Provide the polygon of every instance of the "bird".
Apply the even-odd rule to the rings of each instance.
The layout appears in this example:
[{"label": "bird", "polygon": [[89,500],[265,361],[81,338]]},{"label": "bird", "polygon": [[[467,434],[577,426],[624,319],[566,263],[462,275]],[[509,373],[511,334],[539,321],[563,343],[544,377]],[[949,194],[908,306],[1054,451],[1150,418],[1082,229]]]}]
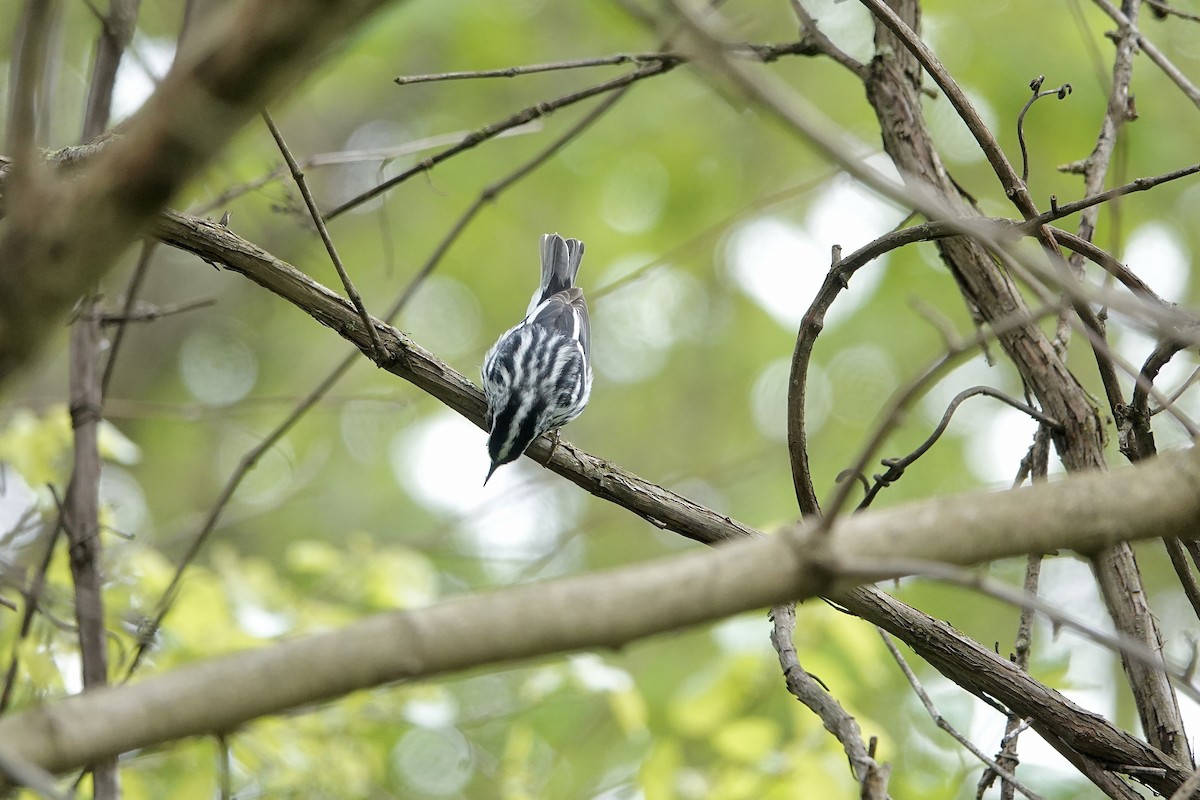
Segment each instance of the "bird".
[{"label": "bird", "polygon": [[590,318],[582,289],[574,285],[584,251],[584,242],[552,233],[541,236],[541,281],[530,302],[523,320],[505,332],[486,353],[481,370],[487,406],[488,451],[491,462],[484,486],[498,467],[518,459],[538,436],[554,430],[557,447],[557,429],[578,417],[588,402],[593,378],[590,362]]}]

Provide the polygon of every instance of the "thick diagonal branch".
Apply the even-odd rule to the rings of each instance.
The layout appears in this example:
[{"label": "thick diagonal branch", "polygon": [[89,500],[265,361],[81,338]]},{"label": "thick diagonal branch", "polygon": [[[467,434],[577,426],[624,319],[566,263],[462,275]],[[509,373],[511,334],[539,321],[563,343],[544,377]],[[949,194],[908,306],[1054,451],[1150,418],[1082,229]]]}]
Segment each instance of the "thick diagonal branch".
[{"label": "thick diagonal branch", "polygon": [[[969,564],[1059,547],[1091,551],[1123,538],[1184,534],[1200,514],[1200,448],[1107,474],[1094,473],[1008,493],[978,492],[843,519],[834,538],[823,536],[814,525],[800,525],[772,537],[755,537],[717,549],[449,600],[427,608],[379,615],[339,630],[198,663],[136,683],[70,697],[0,721],[0,750],[55,772],[122,752],[200,733],[228,731],[249,720],[392,681],[421,678],[478,666],[510,663],[552,653],[621,646],[642,637],[833,590],[846,604],[868,607],[880,593],[846,589],[837,578],[841,565],[904,559]],[[1150,767],[1148,783],[1161,792],[1175,791],[1191,769],[1077,708],[995,654],[979,647],[974,663],[958,663],[954,635],[940,637],[942,663],[971,671],[961,679],[987,694],[1002,675],[1015,708],[1037,704],[1036,718],[1054,738],[1072,737],[1071,754],[1131,768]],[[858,571],[854,580],[893,578],[906,570],[881,568],[870,577]],[[1018,686],[1030,688],[1028,696],[1010,695]]]}]

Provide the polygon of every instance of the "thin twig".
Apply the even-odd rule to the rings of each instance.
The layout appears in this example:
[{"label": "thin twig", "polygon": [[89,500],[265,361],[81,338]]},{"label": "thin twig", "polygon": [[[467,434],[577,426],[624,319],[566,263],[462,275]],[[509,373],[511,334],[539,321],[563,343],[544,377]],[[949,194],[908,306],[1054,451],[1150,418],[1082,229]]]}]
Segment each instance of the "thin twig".
[{"label": "thin twig", "polygon": [[1056,204],[1052,210],[1044,212],[1021,223],[1020,227],[1024,230],[1030,231],[1039,226],[1128,194],[1145,191],[1162,184],[1200,173],[1200,163],[1155,176],[1139,178],[1128,183],[1108,190],[1089,195],[1079,200],[1064,204]]},{"label": "thin twig", "polygon": [[1024,136],[1024,119],[1029,110],[1038,99],[1049,96],[1056,95],[1061,100],[1071,93],[1072,89],[1071,84],[1065,82],[1060,88],[1044,91],[1040,91],[1044,80],[1044,76],[1039,76],[1030,83],[1032,94],[1023,107],[1017,118],[1017,133],[1022,161],[1022,182],[1028,183],[1029,164],[1027,148]]},{"label": "thin twig", "polygon": [[1120,631],[1109,632],[1071,616],[1052,603],[968,569],[940,562],[917,559],[874,559],[857,556],[854,563],[826,560],[825,566],[831,574],[857,580],[879,575],[893,575],[900,574],[920,576],[974,590],[987,596],[1021,608],[1030,607],[1052,621],[1055,626],[1075,630],[1087,638],[1129,661],[1138,662],[1162,671],[1174,680],[1174,685],[1190,698],[1200,703],[1200,688],[1193,684],[1186,670],[1168,664],[1161,653],[1153,651],[1138,639]]},{"label": "thin twig", "polygon": [[216,305],[216,300],[212,298],[204,298],[177,304],[162,306],[139,305],[125,313],[113,315],[109,314],[102,314],[100,320],[102,325],[121,325],[132,322],[136,323],[153,322],[168,317]]},{"label": "thin twig", "polygon": [[[75,588],[75,607],[84,691],[93,690],[108,685],[108,658],[101,570],[101,541],[99,533],[99,487],[101,467],[97,438],[102,406],[100,364],[101,331],[95,310],[97,302],[94,297],[86,297],[81,314],[72,327],[70,346],[70,410],[74,439],[73,467],[65,501],[66,515],[64,522],[70,544],[70,569]],[[120,794],[116,758],[91,764],[95,800],[116,800]]]},{"label": "thin twig", "polygon": [[[1056,305],[1049,305],[1016,314],[980,330],[970,338],[948,346],[945,352],[931,362],[904,386],[893,393],[883,411],[879,415],[870,435],[853,464],[845,471],[851,474],[863,473],[867,464],[889,434],[904,411],[927,387],[942,375],[965,354],[974,351],[981,342],[1004,333],[1010,329],[1040,318],[1057,310]],[[853,482],[843,481],[835,486],[833,495],[825,505],[819,530],[828,533],[852,490]]]},{"label": "thin twig", "polygon": [[1175,537],[1164,540],[1171,563],[1181,583],[1182,588],[1198,619],[1200,619],[1200,585],[1192,568],[1187,559],[1187,552],[1181,541]]},{"label": "thin twig", "polygon": [[[1034,483],[1045,482],[1047,475],[1051,433],[1049,428],[1043,425],[1038,428],[1028,452],[1021,462],[1018,474],[1013,483],[1014,490],[1023,484],[1026,478],[1031,476]],[[1012,663],[1027,673],[1032,647],[1032,641],[1035,612],[1031,607],[1021,607],[1011,658]],[[1014,773],[1019,763],[1017,747],[1020,734],[1029,727],[1029,721],[1010,711],[1007,717],[1005,732],[996,761]],[[1034,596],[1038,594],[1043,558],[1042,554],[1030,554],[1027,559],[1023,588],[1026,595]],[[981,777],[977,789],[977,799],[981,797],[999,775],[988,768]],[[1011,783],[1002,779],[1001,788],[1001,800],[1012,800],[1014,788]]]},{"label": "thin twig", "polygon": [[[438,147],[443,147],[460,142],[470,132],[458,131],[410,141],[394,146],[329,152],[313,154],[300,162],[302,171],[317,167],[335,166],[366,162],[384,162]],[[256,178],[225,190],[212,199],[190,211],[194,215],[203,216],[225,206],[235,199],[254,191],[280,178],[289,171],[286,164],[281,164]],[[539,120],[499,133],[496,138],[504,138],[538,133],[543,129]]]},{"label": "thin twig", "polygon": [[124,305],[121,317],[124,321],[118,321],[108,351],[101,383],[102,398],[106,396],[115,369],[116,359],[122,345],[127,327],[125,321],[130,319],[142,285],[148,272],[157,243],[151,239],[145,239],[143,243],[136,265],[126,288]]},{"label": "thin twig", "polygon": [[147,635],[139,636],[138,643],[127,668],[124,680],[128,681],[140,664],[177,597],[185,573],[215,529],[218,521],[241,483],[262,457],[332,388],[357,360],[360,353],[356,351],[342,361],[306,396],[292,410],[270,433],[243,456],[226,482],[200,529],[192,540],[178,564],[170,582],[159,599],[153,619],[143,625]]},{"label": "thin twig", "polygon": [[888,633],[880,628],[876,628],[885,645],[937,727],[943,730],[967,750],[1031,800],[1043,800],[1041,796],[1018,780],[1015,775],[988,756],[955,728],[940,713]]},{"label": "thin twig", "polygon": [[687,59],[683,54],[655,52],[654,53],[620,54],[563,61],[519,66],[488,70],[459,71],[401,76],[394,79],[394,83],[402,86],[428,82],[501,77],[508,78],[531,74],[613,65],[634,64],[640,66],[645,64],[669,61],[681,63]]},{"label": "thin twig", "polygon": [[87,143],[105,130],[108,125],[117,72],[126,49],[132,40],[136,26],[140,0],[110,0],[107,14],[100,19],[100,28],[84,117],[82,140]]},{"label": "thin twig", "polygon": [[343,264],[326,226],[325,221],[318,209],[301,171],[276,124],[268,111],[264,109],[261,115],[285,160],[326,249],[332,263],[340,278],[349,298],[360,315],[372,343],[377,364],[386,363],[388,356],[362,300]]},{"label": "thin twig", "polygon": [[54,487],[50,485],[49,490],[56,503],[57,511],[52,531],[47,538],[46,549],[31,582],[30,586],[24,593],[24,610],[19,631],[13,646],[8,669],[5,676],[3,691],[0,695],[0,714],[4,713],[11,704],[22,644],[28,636],[43,592],[46,585],[46,577],[58,539],[63,529],[64,507]]},{"label": "thin twig", "polygon": [[1196,367],[1190,374],[1180,385],[1167,396],[1165,405],[1158,405],[1151,410],[1151,416],[1156,415],[1174,406],[1174,405],[1183,394],[1200,380],[1200,367]]},{"label": "thin twig", "polygon": [[867,75],[867,69],[863,64],[838,47],[820,30],[817,19],[812,16],[799,0],[790,0],[791,7],[800,24],[803,40],[810,44],[814,52],[825,55],[831,59],[849,70],[861,79],[865,79]]},{"label": "thin twig", "polygon": [[641,80],[668,72],[676,65],[671,62],[664,61],[645,64],[634,71],[614,79],[597,84],[567,95],[526,108],[503,120],[484,127],[466,136],[459,143],[423,160],[414,166],[339,205],[324,216],[329,221],[374,198],[416,175],[431,170],[434,166],[503,132],[546,116],[562,108],[601,94],[623,88]]},{"label": "thin twig", "polygon": [[[689,61],[687,54],[665,51],[648,53],[628,54],[619,54],[486,70],[457,71],[401,76],[394,79],[394,83],[402,86],[423,83],[470,79],[511,78],[525,75],[603,66],[634,64],[640,66],[652,63],[672,62],[672,67]],[[749,43],[733,43],[728,46],[731,53],[748,57],[767,64],[787,55],[809,55],[809,46],[805,41],[777,44]]]},{"label": "thin twig", "polygon": [[28,788],[40,795],[47,800],[67,800],[67,796],[58,790],[54,776],[37,765],[18,757],[4,748],[0,748],[0,772],[12,779],[13,783]]},{"label": "thin twig", "polygon": [[966,389],[956,395],[948,405],[940,421],[925,441],[907,455],[901,457],[882,459],[881,464],[889,469],[885,474],[873,476],[875,482],[859,505],[858,510],[865,510],[881,490],[891,485],[902,477],[906,469],[925,454],[944,433],[958,407],[969,398],[981,395],[992,397],[1028,415],[1044,425],[1056,430],[1062,428],[1058,423],[1033,407],[1019,401],[992,387],[980,385]]},{"label": "thin twig", "polygon": [[35,169],[33,155],[36,142],[36,113],[39,91],[45,66],[46,43],[53,17],[54,4],[43,0],[26,0],[18,25],[14,52],[10,62],[9,87],[10,85],[7,141],[13,158],[26,171]]},{"label": "thin twig", "polygon": [[1196,106],[1200,108],[1200,88],[1190,82],[1184,74],[1148,39],[1139,31],[1133,23],[1122,11],[1107,0],[1091,0],[1121,26],[1132,29],[1139,47],[1176,85]]},{"label": "thin twig", "polygon": [[220,800],[234,800],[234,794],[232,790],[232,780],[231,749],[228,734],[222,733],[217,735],[218,759],[218,780],[220,795]]},{"label": "thin twig", "polygon": [[1145,4],[1150,6],[1160,18],[1168,16],[1175,16],[1185,20],[1196,22],[1200,22],[1200,15],[1189,13],[1176,8],[1161,0],[1142,0]]}]

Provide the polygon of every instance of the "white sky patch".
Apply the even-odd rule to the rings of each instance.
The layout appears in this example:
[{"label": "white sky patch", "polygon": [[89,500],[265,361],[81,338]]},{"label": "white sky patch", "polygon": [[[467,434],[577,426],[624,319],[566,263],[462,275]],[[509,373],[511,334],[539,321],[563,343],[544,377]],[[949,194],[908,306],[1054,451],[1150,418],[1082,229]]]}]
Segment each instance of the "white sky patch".
[{"label": "white sky patch", "polygon": [[869,13],[860,3],[848,2],[844,0],[804,0],[803,5],[813,17],[819,20],[821,31],[843,50],[864,63],[870,60],[874,52],[873,37],[873,27],[870,23]]},{"label": "white sky patch", "polygon": [[122,60],[117,72],[112,101],[112,122],[116,123],[136,112],[154,91],[157,81],[161,80],[172,64],[175,53],[175,40],[165,38],[159,39],[135,35],[128,54]]},{"label": "white sky patch", "polygon": [[457,415],[444,411],[416,424],[392,439],[391,464],[397,482],[427,508],[450,517],[462,517],[463,523],[456,535],[461,548],[483,560],[492,580],[507,583],[521,576],[530,561],[541,559],[559,547],[561,535],[576,522],[581,510],[580,499],[572,487],[536,481],[540,469],[524,458],[499,468],[485,487],[482,483],[489,466],[485,434]]},{"label": "white sky patch", "polygon": [[[1005,390],[1006,371],[999,367],[992,367],[980,356],[959,365],[927,391],[920,403],[925,419],[931,424],[936,424],[942,417],[946,409],[955,396],[963,390],[978,385],[987,385]],[[966,435],[989,425],[997,401],[982,397],[969,399],[958,407],[950,424],[949,433],[957,435]]]},{"label": "white sky patch", "polygon": [[[1139,369],[1147,358],[1156,348],[1158,343],[1152,336],[1132,328],[1120,328],[1110,335],[1110,340],[1116,352]],[[1155,386],[1161,391],[1168,393],[1189,376],[1194,367],[1191,361],[1184,353],[1179,353],[1161,369],[1155,380]]]},{"label": "white sky patch", "polygon": [[[732,276],[739,288],[786,328],[795,329],[825,278],[831,261],[831,246],[842,245],[844,255],[868,243],[899,221],[904,215],[886,202],[846,177],[835,178],[814,203],[802,225],[778,216],[768,215],[755,218],[736,227],[726,241],[726,257]],[[850,288],[837,298],[826,317],[826,326],[837,324],[870,299],[882,276],[883,263],[874,263],[860,270],[850,281]]]},{"label": "white sky patch", "polygon": [[626,691],[634,688],[635,683],[629,672],[607,663],[598,655],[590,653],[568,656],[568,663],[573,673],[583,686],[593,691]]},{"label": "white sky patch", "polygon": [[[1023,412],[1006,405],[1001,405],[996,401],[981,397],[968,399],[964,405],[972,403],[992,403],[987,424],[969,433],[966,446],[966,462],[972,473],[985,484],[1010,485],[1017,472],[1020,462],[1032,443],[1038,423]],[[1056,456],[1051,454],[1049,467],[1051,474],[1062,469]]]},{"label": "white sky patch", "polygon": [[[1113,669],[1119,671],[1111,651],[1075,631],[1066,630],[1054,638],[1049,626],[1040,621],[1034,638],[1044,654],[1052,656],[1054,651],[1070,653],[1070,663],[1062,692],[1077,703],[1110,719],[1115,716],[1117,703]],[[1039,591],[1046,602],[1101,631],[1111,633],[1113,626],[1089,566],[1079,559],[1068,557],[1047,558],[1043,564]]]},{"label": "white sky patch", "polygon": [[713,626],[711,630],[712,637],[722,649],[728,652],[751,652],[757,654],[762,651],[762,644],[768,634],[765,617],[759,613],[753,613],[728,618]]},{"label": "white sky patch", "polygon": [[293,624],[289,616],[283,613],[272,611],[258,604],[248,601],[244,598],[239,598],[234,607],[234,613],[241,629],[251,636],[263,639],[270,639],[280,636],[292,630]]},{"label": "white sky patch", "polygon": [[423,687],[422,695],[409,699],[404,703],[402,714],[407,721],[415,725],[426,728],[444,728],[454,724],[458,720],[459,710],[458,703],[453,695],[441,687]]},{"label": "white sky patch", "polygon": [[1183,239],[1174,228],[1158,222],[1151,222],[1138,227],[1133,233],[1125,249],[1126,264],[1161,297],[1170,302],[1176,302],[1182,299],[1189,283],[1189,264],[1191,256]]}]

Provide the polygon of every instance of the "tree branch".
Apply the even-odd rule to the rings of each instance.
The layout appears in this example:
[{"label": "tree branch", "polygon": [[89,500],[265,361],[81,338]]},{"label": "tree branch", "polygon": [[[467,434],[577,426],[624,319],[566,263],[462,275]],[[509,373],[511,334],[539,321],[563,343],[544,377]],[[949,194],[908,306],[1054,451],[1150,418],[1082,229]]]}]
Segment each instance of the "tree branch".
[{"label": "tree branch", "polygon": [[7,223],[0,237],[0,382],[32,358],[52,327],[93,282],[104,273],[183,183],[196,174],[265,103],[301,77],[303,67],[324,54],[338,37],[383,4],[384,0],[350,0],[334,4],[313,0],[281,4],[272,0],[242,0],[220,16],[220,23],[206,27],[193,55],[174,68],[139,112],[124,125],[122,135],[112,139],[80,173],[44,181],[7,199]]},{"label": "tree branch", "polygon": [[[97,437],[102,405],[100,364],[101,333],[95,298],[90,296],[83,300],[79,317],[72,327],[70,354],[70,409],[74,438],[73,468],[66,495],[64,525],[69,541],[69,563],[75,589],[75,606],[84,690],[92,691],[108,684],[107,636],[102,589],[99,507],[99,488],[101,468]],[[120,795],[115,757],[91,762],[95,800],[114,800]]]},{"label": "tree branch", "polygon": [[[836,564],[854,564],[860,557],[934,560],[963,565],[1064,547],[1088,553],[1127,539],[1182,535],[1192,530],[1200,509],[1200,449],[1191,449],[1108,474],[1090,473],[1014,492],[966,494],[843,519],[834,537],[822,536],[813,525],[797,525],[772,537],[757,537],[711,551],[696,552],[642,564],[450,600],[428,608],[377,616],[336,631],[195,664],[134,684],[81,694],[0,721],[0,748],[52,772],[192,734],[227,731],[248,720],[388,682],[426,677],[485,664],[494,665],[587,648],[619,647],[635,639],[782,602],[814,596],[837,586]],[[1145,744],[1140,753],[1126,738],[1099,723],[1081,743],[1087,753],[1116,747],[1129,765],[1150,760],[1170,767],[1150,784],[1173,791],[1191,771]],[[1002,671],[989,663],[973,681],[990,680]],[[1053,692],[1043,689],[1036,701],[1054,707]],[[1056,735],[1071,735],[1072,725],[1065,720]],[[840,593],[863,598],[863,589]]]}]

